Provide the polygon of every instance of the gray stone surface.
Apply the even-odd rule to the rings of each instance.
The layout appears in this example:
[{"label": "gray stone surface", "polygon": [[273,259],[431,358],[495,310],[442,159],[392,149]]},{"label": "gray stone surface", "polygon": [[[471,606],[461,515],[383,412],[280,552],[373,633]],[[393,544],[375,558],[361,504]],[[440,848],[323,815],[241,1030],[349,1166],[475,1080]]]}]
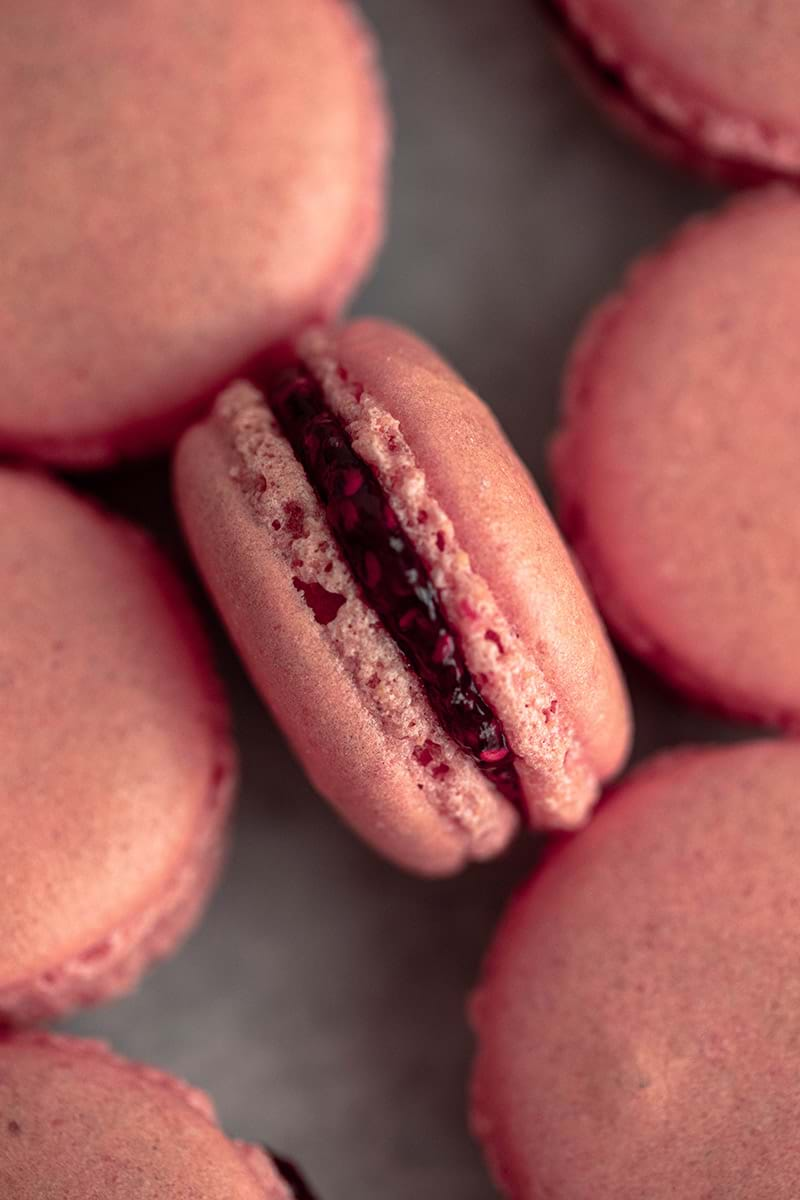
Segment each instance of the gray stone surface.
[{"label": "gray stone surface", "polygon": [[[506,859],[443,883],[419,882],[380,862],[341,827],[306,784],[208,612],[233,699],[243,759],[243,784],[233,856],[207,919],[181,955],[153,973],[134,997],[71,1021],[69,1029],[110,1039],[118,1050],[173,1070],[213,1093],[226,1129],[239,1137],[268,1141],[304,1163],[323,1200],[489,1200],[493,1191],[465,1128],[464,1096],[471,1049],[463,1005],[503,901],[535,860],[535,842],[523,840]],[[397,122],[391,236],[376,272],[356,308],[405,321],[439,346],[498,413],[524,459],[546,487],[545,457],[565,354],[583,313],[618,279],[630,258],[670,230],[685,214],[715,202],[715,193],[651,160],[608,130],[563,72],[531,0],[367,0],[366,9],[382,40]],[[677,703],[651,676],[626,661],[639,712],[637,755],[678,740],[733,736],[734,730]],[[109,475],[87,485],[109,503],[144,521],[181,557],[162,463]]]}]

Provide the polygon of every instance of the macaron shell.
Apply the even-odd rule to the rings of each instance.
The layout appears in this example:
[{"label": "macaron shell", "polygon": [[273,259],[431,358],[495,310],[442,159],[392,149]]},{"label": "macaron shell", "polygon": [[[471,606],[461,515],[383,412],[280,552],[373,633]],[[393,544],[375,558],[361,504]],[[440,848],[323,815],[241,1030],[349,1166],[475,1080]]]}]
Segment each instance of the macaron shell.
[{"label": "macaron shell", "polygon": [[775,173],[796,174],[800,168],[800,132],[796,102],[796,48],[800,35],[800,11],[787,0],[776,0],[766,5],[757,0],[732,4],[725,0],[709,0],[701,5],[688,0],[667,0],[659,4],[641,4],[634,0],[555,0],[554,7],[564,13],[576,32],[591,44],[600,64],[621,77],[645,119],[640,127],[647,133],[646,113],[651,115],[656,135],[672,129],[676,138],[708,154],[710,166],[714,159]]},{"label": "macaron shell", "polygon": [[605,778],[620,768],[630,745],[630,717],[626,691],[606,636],[535,485],[503,435],[492,413],[430,347],[402,329],[381,321],[361,320],[344,326],[334,345],[339,361],[351,380],[357,381],[397,420],[431,490],[451,520],[461,545],[479,574],[488,582],[496,602],[552,684],[596,777]]},{"label": "macaron shell", "polygon": [[3,692],[3,753],[0,765],[0,877],[4,882],[0,919],[0,1019],[31,1020],[103,998],[131,985],[147,962],[168,952],[193,922],[217,873],[235,772],[226,711],[197,622],[176,579],[144,536],[109,518],[58,485],[34,473],[4,469],[0,471],[0,507],[5,515],[0,536],[0,573],[4,582],[0,608],[0,676]]},{"label": "macaron shell", "polygon": [[290,1200],[290,1193],[263,1153],[228,1140],[217,1126],[209,1099],[165,1074],[118,1059],[98,1044],[73,1039],[20,1035],[0,1040],[0,1189],[5,1200],[132,1200]]},{"label": "macaron shell", "polygon": [[366,267],[380,236],[386,129],[371,43],[350,7],[341,0],[238,0],[222,6],[211,0],[135,0],[120,7],[75,0],[9,0],[0,63],[0,128],[8,164],[0,209],[0,236],[6,249],[0,295],[0,338],[4,346],[5,384],[0,401],[0,447],[85,467],[167,443],[222,382],[268,341],[281,340],[312,318],[337,311]]},{"label": "macaron shell", "polygon": [[607,802],[587,831],[557,848],[512,904],[496,936],[472,1010],[480,1045],[473,1085],[473,1122],[499,1182],[514,1200],[587,1200],[598,1197],[698,1200],[791,1200],[800,1190],[800,1151],[796,1129],[800,1090],[800,883],[798,878],[800,746],[791,742],[758,742],[725,749],[693,749],[662,756],[634,773]]},{"label": "macaron shell", "polygon": [[680,687],[737,715],[792,727],[800,721],[800,690],[795,665],[800,657],[800,635],[795,617],[800,584],[800,533],[795,484],[799,477],[797,380],[800,366],[795,326],[800,284],[800,202],[790,189],[772,188],[740,200],[717,215],[688,225],[663,251],[636,267],[620,292],[591,318],[576,348],[567,380],[563,423],[552,452],[561,521],[588,574],[604,613],[627,644]]},{"label": "macaron shell", "polygon": [[[233,416],[226,408],[236,397],[219,401],[213,417],[189,430],[182,440],[175,457],[176,499],[190,545],[257,687],[275,713],[316,786],[366,839],[395,861],[421,873],[440,874],[458,869],[468,858],[496,852],[510,837],[517,823],[513,811],[473,768],[474,778],[454,787],[445,807],[433,803],[425,775],[414,771],[411,727],[405,737],[388,729],[376,713],[374,692],[359,685],[359,676],[328,639],[295,586],[266,512],[252,502],[250,483],[264,485],[263,469],[286,506],[297,505],[308,523],[318,507],[299,464],[286,462],[276,480],[274,467],[245,450],[249,470],[234,448]],[[406,692],[407,675],[392,641],[373,621],[360,642],[356,633],[347,657],[374,661],[382,677],[381,689],[398,698],[398,720],[408,725],[426,720],[423,702]],[[353,586],[338,580],[336,586],[350,605],[361,603]],[[310,536],[301,543],[303,556],[308,557]]]}]

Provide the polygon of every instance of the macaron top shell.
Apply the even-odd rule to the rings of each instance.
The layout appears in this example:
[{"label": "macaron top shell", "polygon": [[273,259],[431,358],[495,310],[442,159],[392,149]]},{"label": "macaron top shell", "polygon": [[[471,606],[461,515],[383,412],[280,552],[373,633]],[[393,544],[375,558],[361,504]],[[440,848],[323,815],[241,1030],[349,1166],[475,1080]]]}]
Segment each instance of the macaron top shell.
[{"label": "macaron top shell", "polygon": [[632,98],[664,126],[723,160],[742,161],[792,175],[800,169],[800,128],[796,105],[797,49],[800,44],[800,10],[789,0],[736,0],[705,0],[701,5],[690,0],[665,0],[656,4],[644,4],[636,0],[551,0],[567,17],[576,32],[587,38],[603,68],[620,75]]},{"label": "macaron top shell", "polygon": [[0,674],[3,754],[0,758],[0,878],[4,883],[0,914],[0,1017],[44,1015],[49,1010],[48,989],[52,984],[52,1010],[60,1008],[59,973],[71,961],[77,974],[68,1000],[93,992],[93,981],[129,947],[133,956],[163,953],[178,931],[158,926],[168,905],[180,910],[183,925],[211,879],[235,773],[225,706],[210,668],[203,639],[180,587],[148,541],[141,534],[103,514],[58,485],[30,472],[2,469],[0,473],[0,578]]},{"label": "macaron top shell", "polygon": [[0,338],[4,346],[5,378],[0,404],[0,446],[60,462],[89,466],[168,442],[220,383],[268,341],[283,339],[313,317],[334,313],[349,294],[373,253],[382,223],[382,168],[387,134],[370,43],[353,11],[341,0],[231,0],[139,0],[110,6],[94,0],[8,0],[0,54],[0,133],[7,166],[0,210],[4,263],[0,292]]},{"label": "macaron top shell", "polygon": [[435,497],[440,501],[474,567],[490,584],[495,600],[522,641],[532,648],[570,718],[594,773],[602,779],[618,770],[627,752],[630,735],[628,704],[619,669],[594,610],[534,482],[499,429],[491,410],[479,402],[464,382],[429,346],[404,330],[381,321],[363,320],[344,326],[330,352],[348,374],[376,397],[400,426]]},{"label": "macaron top shell", "polygon": [[665,249],[633,269],[622,291],[594,314],[577,346],[567,379],[564,418],[554,446],[553,463],[562,524],[583,563],[604,612],[626,642],[672,680],[701,698],[736,714],[789,727],[800,723],[800,627],[796,619],[800,580],[800,515],[796,494],[800,470],[798,379],[800,371],[796,316],[800,295],[800,201],[792,190],[776,187],[741,199],[718,214],[689,224]]},{"label": "macaron top shell", "polygon": [[513,1200],[576,1200],[612,1196],[617,1200],[732,1200],[790,1200],[800,1194],[800,1144],[796,1133],[800,1098],[800,805],[800,746],[787,742],[757,742],[726,749],[691,749],[663,756],[636,772],[610,797],[587,831],[558,847],[511,905],[490,952],[473,1011],[480,1045],[473,1091],[473,1121],[498,1178]]},{"label": "macaron top shell", "polygon": [[291,1195],[266,1156],[256,1148],[231,1141],[218,1128],[210,1101],[201,1093],[160,1072],[122,1060],[95,1043],[36,1035],[0,1036],[0,1190],[5,1200],[168,1200],[289,1200]]}]

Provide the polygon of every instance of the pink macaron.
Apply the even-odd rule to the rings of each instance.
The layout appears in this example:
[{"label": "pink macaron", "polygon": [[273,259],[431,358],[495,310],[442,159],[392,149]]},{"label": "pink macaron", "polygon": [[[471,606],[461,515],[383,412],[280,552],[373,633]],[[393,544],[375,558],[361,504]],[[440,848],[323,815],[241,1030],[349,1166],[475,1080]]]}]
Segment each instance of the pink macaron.
[{"label": "pink macaron", "polygon": [[790,0],[703,0],[662,0],[658,3],[643,3],[639,0],[541,0],[581,77],[611,115],[652,148],[688,166],[742,183],[774,176],[796,177],[800,172],[800,119],[797,108],[797,47],[800,40],[800,9]]},{"label": "pink macaron", "polygon": [[567,379],[562,428],[555,442],[553,461],[562,524],[585,567],[601,607],[622,639],[670,680],[701,699],[735,715],[787,727],[800,727],[800,627],[796,618],[800,587],[800,514],[796,494],[800,471],[797,310],[800,299],[800,200],[792,189],[778,187],[745,197],[715,215],[692,222],[663,249],[632,270],[622,290],[593,315],[577,344]]},{"label": "pink macaron", "polygon": [[394,860],[420,872],[441,873],[500,851],[522,820],[544,827],[576,826],[584,821],[603,779],[618,769],[628,749],[629,723],[625,690],[601,628],[535,487],[487,409],[434,352],[405,331],[365,319],[328,333],[318,327],[222,394],[209,418],[185,434],[176,456],[177,502],[195,557],[246,664],[316,786],[366,838]]},{"label": "pink macaron", "polygon": [[141,532],[105,515],[57,484],[31,472],[2,468],[0,472],[0,696],[0,881],[0,1023],[35,1020],[106,999],[131,986],[149,963],[171,951],[193,924],[218,870],[234,775],[234,761],[225,706],[196,619],[168,566]]},{"label": "pink macaron", "polygon": [[5,368],[0,410],[0,448],[74,466],[91,466],[167,444],[212,393],[263,345],[341,307],[370,262],[382,227],[386,123],[371,41],[346,0],[133,0],[112,6],[95,0],[7,0],[0,51],[0,135],[6,163],[0,209],[3,270],[0,279],[0,332]]},{"label": "pink macaron", "polygon": [[31,1033],[0,1036],[0,1192],[5,1200],[196,1200],[305,1200],[311,1196],[292,1169],[272,1159],[261,1148],[228,1139],[218,1125],[209,1097],[166,1073],[118,1058],[98,1043]]},{"label": "pink macaron", "polygon": [[795,1200],[800,1193],[800,885],[800,744],[765,740],[723,749],[697,748],[666,754],[634,773],[606,803],[586,833],[562,843],[513,902],[496,936],[472,1010],[480,1049],[474,1078],[472,1119],[499,1184],[513,1200],[674,1200]]}]

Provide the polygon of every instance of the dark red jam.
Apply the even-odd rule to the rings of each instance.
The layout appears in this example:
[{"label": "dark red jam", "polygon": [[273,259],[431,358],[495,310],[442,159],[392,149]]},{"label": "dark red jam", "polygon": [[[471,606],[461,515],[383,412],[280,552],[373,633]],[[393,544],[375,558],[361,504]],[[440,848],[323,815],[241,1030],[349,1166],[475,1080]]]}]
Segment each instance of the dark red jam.
[{"label": "dark red jam", "polygon": [[296,1200],[316,1200],[316,1198],[298,1169],[290,1160],[273,1154],[268,1150],[276,1169],[288,1187],[291,1194]]},{"label": "dark red jam", "polygon": [[403,530],[373,471],[355,452],[343,425],[327,406],[322,389],[301,364],[280,371],[261,381],[273,412],[325,509],[329,524],[368,604],[374,609],[420,679],[441,726],[503,794],[521,810],[520,782],[501,722],[483,698],[466,664],[457,634],[448,622],[426,567]]}]

